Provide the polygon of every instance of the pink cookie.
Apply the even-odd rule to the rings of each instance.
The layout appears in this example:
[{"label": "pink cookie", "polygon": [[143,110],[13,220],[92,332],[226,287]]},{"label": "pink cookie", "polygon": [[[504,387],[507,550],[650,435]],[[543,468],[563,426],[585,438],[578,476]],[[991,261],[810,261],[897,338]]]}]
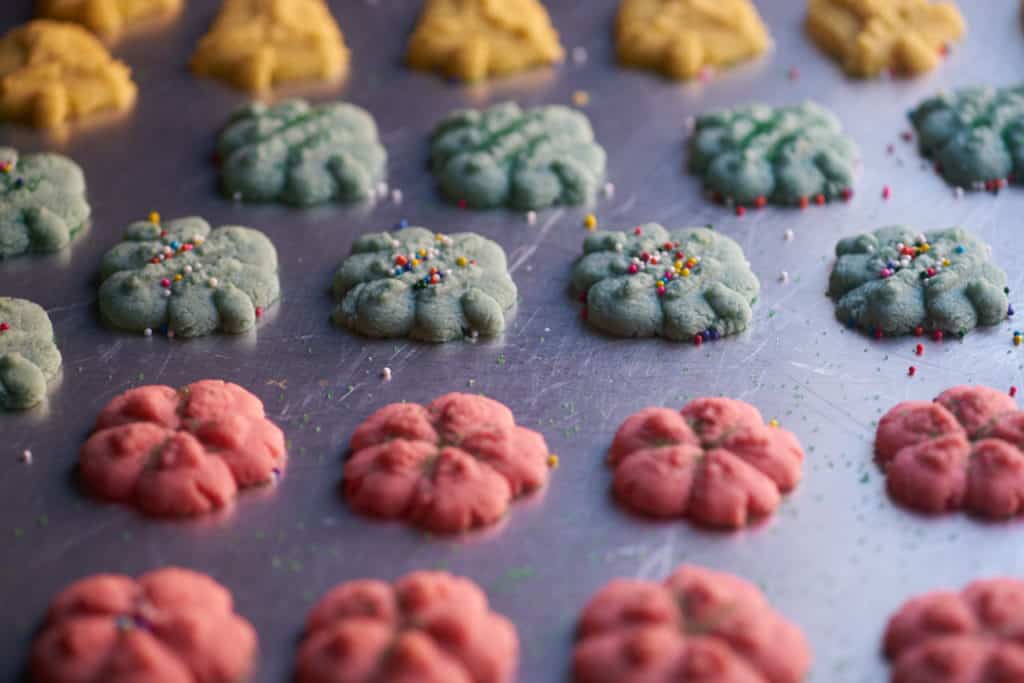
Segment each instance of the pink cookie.
[{"label": "pink cookie", "polygon": [[394,585],[374,580],[360,580],[344,583],[334,588],[314,607],[307,620],[306,632],[298,654],[297,683],[507,683],[513,679],[518,661],[518,640],[515,628],[507,619],[489,610],[486,596],[474,582],[442,572],[416,572],[398,580]]},{"label": "pink cookie", "polygon": [[76,582],[59,594],[50,605],[46,623],[35,639],[30,662],[34,683],[113,683],[117,682],[160,683],[237,683],[248,679],[253,669],[258,637],[250,624],[234,613],[230,592],[207,576],[181,568],[166,568],[144,575],[137,580],[122,575],[97,575]]},{"label": "pink cookie", "polygon": [[591,599],[581,616],[573,662],[574,683],[663,683],[676,682],[739,683],[797,683],[805,678],[812,658],[802,631],[773,610],[755,586],[735,576],[683,564],[663,583],[622,579],[612,580]]},{"label": "pink cookie", "polygon": [[679,412],[665,408],[647,408],[627,418],[618,430],[608,456],[608,462],[614,469],[613,489],[617,498],[633,511],[661,518],[686,517],[713,527],[740,528],[753,518],[766,516],[777,508],[783,494],[792,490],[800,480],[804,454],[794,434],[780,428],[766,425],[757,409],[744,402],[723,398],[704,398],[692,401]]},{"label": "pink cookie", "polygon": [[452,392],[437,399],[426,407],[416,404],[391,404],[380,409],[355,430],[350,446],[352,454],[345,465],[343,491],[351,506],[358,512],[387,519],[403,519],[436,532],[456,532],[496,523],[506,512],[511,501],[545,485],[548,475],[548,449],[541,434],[515,425],[514,417],[506,406],[488,398]]},{"label": "pink cookie", "polygon": [[876,459],[886,474],[888,493],[898,502],[921,512],[938,513],[962,508],[989,518],[1007,518],[1024,512],[1024,456],[1020,450],[1024,442],[1024,413],[1017,410],[1014,400],[1004,393],[987,387],[958,386],[943,393],[932,402],[908,401],[896,405],[879,422],[875,444]]},{"label": "pink cookie", "polygon": [[261,401],[238,385],[216,380],[203,380],[176,391],[168,386],[145,386],[128,391],[112,400],[98,417],[94,433],[81,449],[79,466],[82,478],[93,493],[105,499],[133,504],[149,515],[173,517],[196,515],[224,507],[234,499],[239,489],[270,483],[286,468],[285,436],[265,416]]}]

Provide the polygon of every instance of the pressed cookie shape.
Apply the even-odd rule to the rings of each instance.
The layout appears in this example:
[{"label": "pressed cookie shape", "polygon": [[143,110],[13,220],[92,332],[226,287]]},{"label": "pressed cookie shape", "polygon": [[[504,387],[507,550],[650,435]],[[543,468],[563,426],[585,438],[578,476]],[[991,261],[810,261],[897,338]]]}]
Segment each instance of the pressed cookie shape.
[{"label": "pressed cookie shape", "polygon": [[426,406],[405,403],[388,405],[374,413],[355,431],[350,444],[351,455],[344,466],[343,492],[350,505],[361,513],[385,519],[400,519],[435,532],[452,533],[495,524],[507,513],[511,501],[542,488],[548,479],[548,448],[541,434],[516,425],[513,415],[505,405],[482,396],[454,393],[442,396]]},{"label": "pressed cookie shape", "polygon": [[168,19],[178,14],[183,5],[183,0],[36,0],[37,13],[41,16],[53,19],[78,23],[106,38],[113,39],[136,25]]},{"label": "pressed cookie shape", "polygon": [[43,308],[29,300],[0,297],[0,406],[8,410],[24,410],[45,400],[48,382],[55,378],[61,366],[62,358],[56,345],[53,328],[48,316]]},{"label": "pressed cookie shape", "polygon": [[491,610],[484,592],[472,581],[443,572],[415,572],[402,577],[392,584],[376,580],[355,580],[340,584],[327,593],[309,614],[297,659],[296,677],[297,683],[512,683],[518,663],[519,645],[515,627],[509,620]]},{"label": "pressed cookie shape", "polygon": [[572,280],[574,291],[586,302],[585,315],[588,323],[604,332],[623,337],[641,337],[660,336],[668,339],[698,343],[742,332],[749,325],[760,285],[739,245],[728,237],[705,228],[686,228],[669,231],[656,223],[636,227],[632,232],[595,232],[585,237],[582,255],[573,267]]},{"label": "pressed cookie shape", "polygon": [[669,77],[677,79],[693,79],[706,67],[727,67],[753,59],[769,48],[770,38],[755,6],[747,0],[622,0],[617,17],[617,48],[619,59],[623,64],[657,70]]},{"label": "pressed cookie shape", "polygon": [[46,620],[33,645],[30,667],[34,683],[109,683],[113,681],[158,681],[162,683],[236,683],[248,680],[255,667],[257,635],[250,623],[235,613],[231,592],[206,575],[180,568],[169,567],[156,570],[135,579],[122,575],[100,574],[81,579],[58,594],[50,605]]},{"label": "pressed cookie shape", "polygon": [[410,39],[407,58],[410,66],[416,69],[439,72],[464,81],[480,81],[492,76],[501,76],[561,61],[564,52],[546,9],[538,0],[427,0],[417,26]]},{"label": "pressed cookie shape", "polygon": [[776,612],[753,584],[729,574],[683,564],[662,583],[617,578],[609,583],[592,598],[582,612],[572,661],[573,683],[613,683],[621,681],[716,681],[742,683],[801,683],[810,669],[811,655],[806,639],[798,627]]}]

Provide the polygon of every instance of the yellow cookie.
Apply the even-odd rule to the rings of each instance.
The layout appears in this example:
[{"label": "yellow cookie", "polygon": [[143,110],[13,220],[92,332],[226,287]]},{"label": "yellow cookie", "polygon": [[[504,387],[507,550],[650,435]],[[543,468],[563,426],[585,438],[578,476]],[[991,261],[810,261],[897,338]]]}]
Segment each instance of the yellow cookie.
[{"label": "yellow cookie", "polygon": [[79,23],[106,38],[115,38],[125,29],[133,25],[172,17],[180,11],[184,0],[36,0],[38,14],[43,17]]},{"label": "yellow cookie", "polygon": [[617,19],[617,50],[620,61],[626,65],[659,70],[667,76],[676,79],[691,79],[698,75],[702,68],[731,66],[755,58],[770,47],[770,37],[754,5],[748,0],[622,0]]},{"label": "yellow cookie", "polygon": [[810,0],[806,24],[808,32],[821,48],[840,61],[848,75],[859,77],[876,77],[884,70],[909,75],[916,75],[933,69],[938,63],[948,43],[960,39],[965,31],[965,22],[953,2],[932,3],[928,0]]},{"label": "yellow cookie", "polygon": [[40,127],[55,127],[67,122],[103,112],[119,112],[129,109],[135,102],[137,89],[130,76],[130,69],[123,63],[114,59],[95,36],[77,24],[45,20],[35,20],[10,31],[0,39],[0,118],[21,121]]},{"label": "yellow cookie", "polygon": [[564,52],[546,9],[538,0],[427,0],[418,24],[411,37],[408,50],[408,63],[413,68],[440,72],[465,81],[479,81],[491,76],[498,76],[526,70],[536,66],[554,63],[563,60]]},{"label": "yellow cookie", "polygon": [[192,71],[198,75],[215,77],[250,91],[263,92],[285,82],[341,79],[348,67],[349,55],[340,30],[324,0],[225,0],[209,33],[202,38],[192,59]]}]

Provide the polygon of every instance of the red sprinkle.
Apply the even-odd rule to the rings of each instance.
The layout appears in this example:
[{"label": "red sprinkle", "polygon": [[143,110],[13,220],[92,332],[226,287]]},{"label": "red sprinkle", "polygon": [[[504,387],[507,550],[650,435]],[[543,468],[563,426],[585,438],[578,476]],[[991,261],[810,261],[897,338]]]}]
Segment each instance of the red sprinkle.
[{"label": "red sprinkle", "polygon": [[641,227],[637,227],[635,228],[634,229],[634,234],[638,236],[642,235],[642,229]]},{"label": "red sprinkle", "polygon": [[263,313],[263,308],[261,307],[256,307],[255,310],[255,316],[258,318],[262,317]]},{"label": "red sprinkle", "polygon": [[165,278],[161,280],[161,286],[165,288],[170,287],[171,283],[169,279]]},{"label": "red sprinkle", "polygon": [[404,266],[408,263],[408,259],[402,255],[400,255],[395,258],[395,265],[400,266]]},{"label": "red sprinkle", "polygon": [[883,187],[882,195],[883,199],[887,200],[891,197],[892,191],[891,193],[891,188],[887,185]]},{"label": "red sprinkle", "polygon": [[802,209],[806,209],[809,205],[809,201],[807,197],[801,197],[799,200],[799,207]]},{"label": "red sprinkle", "polygon": [[913,133],[910,131],[904,131],[901,135],[902,139],[905,141],[909,142],[913,140]]},{"label": "red sprinkle", "polygon": [[1017,387],[1015,386],[1011,386],[1009,390],[1009,394],[1012,398],[1016,395],[1017,391]]},{"label": "red sprinkle", "polygon": [[762,196],[758,196],[755,200],[755,204],[756,208],[760,209],[765,207],[767,203],[766,197]]},{"label": "red sprinkle", "polygon": [[950,48],[949,48],[948,44],[943,44],[939,49],[939,54],[944,57],[948,56],[950,52]]},{"label": "red sprinkle", "polygon": [[915,348],[915,352],[917,356],[922,356],[924,352],[924,346],[921,344],[917,344]]},{"label": "red sprinkle", "polygon": [[853,190],[850,188],[844,188],[841,192],[841,198],[845,201],[850,201],[853,196]]},{"label": "red sprinkle", "polygon": [[916,373],[916,367],[911,365],[908,369],[908,376],[913,377]]},{"label": "red sprinkle", "polygon": [[193,248],[193,244],[189,243],[187,243],[182,246],[183,250],[187,252],[187,251],[191,251]]},{"label": "red sprinkle", "polygon": [[463,199],[459,199],[461,200],[458,200],[457,204],[460,209],[464,209],[467,208],[468,204],[467,200]]},{"label": "red sprinkle", "polygon": [[645,261],[646,262],[650,259],[650,255],[649,253],[645,251],[646,252],[642,252],[640,256],[641,260]]},{"label": "red sprinkle", "polygon": [[628,267],[628,272],[631,274],[635,274],[639,271],[637,264],[633,263]]},{"label": "red sprinkle", "polygon": [[941,342],[944,336],[942,331],[940,330],[935,330],[932,336],[933,340],[937,342]]},{"label": "red sprinkle", "polygon": [[10,327],[9,323],[5,322],[1,323],[0,324],[0,333],[8,331]]},{"label": "red sprinkle", "polygon": [[737,205],[735,208],[735,212],[737,216],[741,217],[745,215],[746,211],[746,208],[742,205]]},{"label": "red sprinkle", "polygon": [[825,204],[826,202],[826,198],[824,194],[818,194],[815,198],[815,203],[820,206]]},{"label": "red sprinkle", "polygon": [[874,331],[874,335],[875,339],[880,339],[882,338],[884,333],[883,332],[880,328],[876,328]]},{"label": "red sprinkle", "polygon": [[923,336],[924,335],[924,331],[923,327],[919,326],[914,329],[914,336],[919,337]]},{"label": "red sprinkle", "polygon": [[703,342],[704,341],[702,336],[699,333],[694,335],[694,339],[693,340],[695,345],[697,346],[701,346]]}]

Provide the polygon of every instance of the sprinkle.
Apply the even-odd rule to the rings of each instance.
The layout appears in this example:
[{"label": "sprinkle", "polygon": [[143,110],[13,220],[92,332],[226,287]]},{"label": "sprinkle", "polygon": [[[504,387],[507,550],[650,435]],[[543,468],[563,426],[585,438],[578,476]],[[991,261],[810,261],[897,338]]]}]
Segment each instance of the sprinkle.
[{"label": "sprinkle", "polygon": [[560,463],[559,456],[554,454],[550,454],[547,459],[547,464],[550,469],[557,469]]},{"label": "sprinkle", "polygon": [[765,207],[767,203],[766,197],[760,194],[755,200],[754,204],[757,209],[761,209]]},{"label": "sprinkle", "polygon": [[951,265],[951,263],[949,259],[948,258],[944,258],[942,262],[943,267],[947,267]]},{"label": "sprinkle", "polygon": [[468,263],[468,259],[464,256],[460,256],[455,259],[456,264],[460,267],[465,267]]},{"label": "sprinkle", "polygon": [[922,337],[924,334],[924,328],[921,326],[916,326],[913,333],[915,337]]},{"label": "sprinkle", "polygon": [[254,311],[256,318],[261,318],[264,312],[263,308],[258,306],[256,306]]},{"label": "sprinkle", "polygon": [[203,237],[197,235],[193,237],[192,241],[195,246],[201,246],[204,242],[205,241]]},{"label": "sprinkle", "polygon": [[913,133],[908,130],[901,132],[901,137],[903,141],[909,142],[913,140]]},{"label": "sprinkle", "polygon": [[380,198],[386,197],[388,195],[389,187],[387,183],[381,180],[377,185],[376,189],[377,193]]},{"label": "sprinkle", "polygon": [[1024,343],[1024,337],[1019,331],[1015,331],[1013,335],[1013,344],[1016,346],[1020,346],[1023,341]]},{"label": "sprinkle", "polygon": [[1009,317],[1013,317],[1015,313],[1015,311],[1012,305],[1013,304],[1009,305],[1008,304],[1007,315]]},{"label": "sprinkle", "polygon": [[774,428],[778,428],[780,424],[778,420],[774,418],[770,420],[769,425],[770,426]]},{"label": "sprinkle", "polygon": [[592,231],[596,229],[598,223],[597,219],[595,215],[591,213],[587,215],[584,219],[584,226],[588,231]]},{"label": "sprinkle", "polygon": [[875,339],[881,339],[884,335],[883,330],[879,328],[875,328],[873,335]]},{"label": "sprinkle", "polygon": [[916,367],[911,365],[908,369],[908,376],[913,377],[916,373]]},{"label": "sprinkle", "polygon": [[801,197],[799,200],[798,205],[799,203],[799,208],[804,209],[808,208],[809,204],[809,199],[806,197]]},{"label": "sprinkle", "polygon": [[933,340],[937,342],[942,342],[944,334],[941,330],[935,330],[932,335]]},{"label": "sprinkle", "polygon": [[389,367],[385,367],[381,372],[381,377],[386,383],[392,379],[392,371]]},{"label": "sprinkle", "polygon": [[890,277],[894,272],[889,268],[886,267],[881,269],[880,273],[880,277],[884,279]]},{"label": "sprinkle", "polygon": [[179,282],[183,279],[183,275],[181,274],[177,274],[174,276],[174,280],[175,282]]},{"label": "sprinkle", "polygon": [[684,277],[689,277],[691,274],[691,270],[688,268],[683,268],[681,271],[681,275]]},{"label": "sprinkle", "polygon": [[1009,395],[1010,397],[1014,397],[1016,395],[1017,391],[1017,387],[1015,386],[1011,386],[1009,390]]},{"label": "sprinkle", "polygon": [[826,202],[826,198],[824,194],[818,194],[815,198],[815,203],[820,206],[825,204]]},{"label": "sprinkle", "polygon": [[627,271],[631,274],[635,274],[637,273],[639,269],[636,263],[631,263]]},{"label": "sprinkle", "polygon": [[696,334],[693,339],[694,344],[697,346],[701,346],[704,340],[703,336],[700,334]]},{"label": "sprinkle", "polygon": [[714,77],[715,73],[714,69],[710,65],[706,65],[700,69],[698,76],[702,83],[707,83]]},{"label": "sprinkle", "polygon": [[391,199],[394,204],[402,204],[404,196],[402,190],[398,189],[391,190]]},{"label": "sprinkle", "polygon": [[735,210],[736,215],[740,217],[743,217],[746,213],[746,208],[742,205],[736,205]]},{"label": "sprinkle", "polygon": [[170,297],[172,294],[172,290],[169,288],[167,288],[162,290],[162,292],[165,297]]},{"label": "sprinkle", "polygon": [[795,238],[794,230],[788,229],[783,232],[783,237],[785,241],[791,241]]},{"label": "sprinkle", "polygon": [[610,198],[614,197],[615,193],[616,187],[613,182],[606,182],[603,189],[604,194],[605,198]]},{"label": "sprinkle", "polygon": [[20,462],[28,465],[32,463],[33,458],[31,450],[25,448],[22,452],[18,458]]},{"label": "sprinkle", "polygon": [[965,192],[963,187],[957,186],[953,189],[954,198],[961,199],[964,195]]},{"label": "sprinkle", "polygon": [[216,277],[210,277],[208,280],[208,285],[212,288],[217,288],[219,283]]},{"label": "sprinkle", "polygon": [[159,225],[161,221],[161,217],[159,213],[155,211],[149,213],[148,219],[150,223],[155,225]]},{"label": "sprinkle", "polygon": [[572,97],[572,101],[575,106],[580,107],[584,107],[588,105],[590,101],[590,95],[586,91],[578,90],[573,93]]},{"label": "sprinkle", "polygon": [[642,235],[642,228],[638,226],[634,228],[634,235],[638,236]]},{"label": "sprinkle", "polygon": [[143,334],[146,337],[151,337],[153,333],[152,329],[148,327],[144,329]]},{"label": "sprinkle", "polygon": [[408,220],[403,218],[398,221],[395,225],[394,230],[400,230],[406,228],[409,224]]},{"label": "sprinkle", "polygon": [[416,267],[420,265],[421,263],[420,259],[416,258],[413,258],[410,264],[412,267]]},{"label": "sprinkle", "polygon": [[924,354],[924,346],[920,343],[916,345],[915,350],[916,355],[921,356]]},{"label": "sprinkle", "polygon": [[882,194],[882,199],[886,200],[890,199],[892,192],[890,187],[887,185],[883,187]]},{"label": "sprinkle", "polygon": [[468,205],[468,203],[466,199],[459,199],[457,203],[458,208],[462,209],[466,209]]},{"label": "sprinkle", "polygon": [[12,170],[12,162],[8,161],[3,161],[5,162],[0,162],[0,172],[7,174]]},{"label": "sprinkle", "polygon": [[588,58],[588,54],[586,48],[581,46],[577,46],[572,49],[572,60],[574,64],[581,65],[587,62]]},{"label": "sprinkle", "polygon": [[853,190],[848,187],[843,189],[842,188],[840,195],[843,201],[849,202],[853,196]]},{"label": "sprinkle", "polygon": [[788,283],[789,279],[789,275],[787,271],[781,271],[778,277],[779,282],[783,284]]},{"label": "sprinkle", "polygon": [[165,278],[163,280],[162,278],[161,283],[160,283],[162,287],[167,288],[171,286],[171,282],[169,279]]},{"label": "sprinkle", "polygon": [[536,224],[537,220],[537,213],[531,210],[526,213],[526,220],[528,225],[532,225]]}]

